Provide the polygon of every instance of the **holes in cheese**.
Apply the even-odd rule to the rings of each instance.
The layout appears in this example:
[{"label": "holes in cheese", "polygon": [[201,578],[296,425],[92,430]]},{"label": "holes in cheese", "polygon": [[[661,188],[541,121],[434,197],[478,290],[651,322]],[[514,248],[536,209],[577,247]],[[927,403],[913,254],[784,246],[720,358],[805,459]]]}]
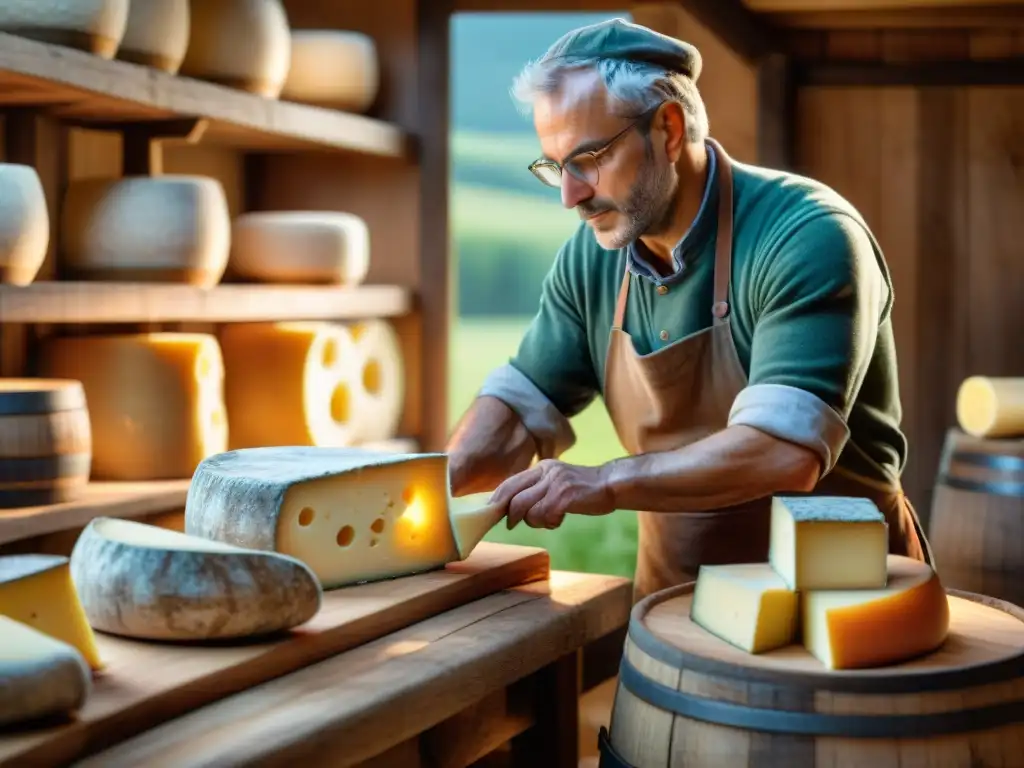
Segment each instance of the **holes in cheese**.
[{"label": "holes in cheese", "polygon": [[888,552],[888,527],[884,517],[872,501],[866,498],[844,497],[776,497],[772,500],[769,547],[769,562],[790,589],[866,589],[884,587],[886,583],[886,559]]},{"label": "holes in cheese", "polygon": [[23,164],[0,163],[0,200],[4,201],[0,209],[0,283],[22,286],[32,284],[45,260],[50,238],[50,217],[41,181],[35,168]]},{"label": "holes in cheese", "polygon": [[364,283],[370,264],[369,228],[363,219],[351,213],[320,211],[275,211],[271,212],[249,212],[237,216],[233,222],[229,266],[231,273],[243,279],[281,283],[323,283],[353,286]]},{"label": "holes in cheese", "polygon": [[355,364],[358,368],[358,380],[351,389],[353,399],[352,428],[356,442],[362,443],[386,440],[394,436],[400,424],[405,398],[405,372],[399,338],[392,325],[384,320],[371,320],[358,323],[351,323],[347,326],[355,342]]},{"label": "holes in cheese", "polygon": [[964,380],[959,388],[956,401],[957,419],[962,430],[975,437],[986,438],[1004,438],[1024,436],[1024,377],[998,377],[972,376]]},{"label": "holes in cheese", "polygon": [[28,554],[0,556],[0,614],[25,624],[76,649],[93,669],[100,669],[104,666],[69,570],[69,559],[61,556]]},{"label": "holes in cheese", "polygon": [[51,337],[40,345],[40,368],[44,375],[81,381],[88,402],[92,442],[92,478],[134,481],[190,477],[198,463],[207,456],[226,450],[229,425],[223,411],[223,364],[216,338],[208,334],[156,333],[141,334]]},{"label": "holes in cheese", "polygon": [[83,530],[71,555],[71,572],[91,627],[104,632],[142,639],[185,641],[248,637],[286,630],[310,620],[321,607],[321,586],[311,570],[299,560],[275,553],[248,550],[147,524],[111,518],[96,518]]},{"label": "holes in cheese", "polygon": [[374,40],[367,35],[354,31],[314,30],[293,30],[291,34],[291,61],[288,75],[281,94],[283,99],[359,113],[367,111],[377,96],[380,83],[379,61]]},{"label": "holes in cheese", "polygon": [[35,40],[83,50],[105,59],[113,58],[124,36],[129,10],[129,0],[80,0],[74,3],[63,0],[26,0],[22,2],[0,2],[0,30]]},{"label": "holes in cheese", "polygon": [[125,35],[117,52],[118,59],[156,68],[172,74],[177,74],[183,60],[188,46],[190,21],[189,0],[146,0],[142,2],[137,0],[130,5]]},{"label": "holes in cheese", "polygon": [[0,615],[0,726],[6,726],[61,714],[70,714],[82,707],[90,694],[92,684],[90,668],[80,653],[73,647],[38,631],[22,623]]},{"label": "holes in cheese", "polygon": [[231,222],[224,188],[216,179],[201,176],[162,175],[157,177],[131,177],[119,179],[88,178],[72,182],[68,185],[61,217],[62,253],[63,264],[69,274],[80,279],[127,281],[181,282],[205,288],[213,287],[220,281],[228,262]]},{"label": "holes in cheese", "polygon": [[186,501],[186,533],[249,548],[285,553],[307,563],[327,589],[350,584],[402,576],[438,568],[460,558],[448,514],[448,458],[443,454],[395,454],[344,448],[285,446],[235,450],[207,458],[196,468]]},{"label": "holes in cheese", "polygon": [[950,625],[948,599],[938,576],[928,564],[908,558],[891,555],[887,558],[888,582],[883,588],[875,590],[811,590],[802,594],[802,632],[804,646],[829,669],[844,669],[874,667],[901,662],[937,649],[945,640]]}]

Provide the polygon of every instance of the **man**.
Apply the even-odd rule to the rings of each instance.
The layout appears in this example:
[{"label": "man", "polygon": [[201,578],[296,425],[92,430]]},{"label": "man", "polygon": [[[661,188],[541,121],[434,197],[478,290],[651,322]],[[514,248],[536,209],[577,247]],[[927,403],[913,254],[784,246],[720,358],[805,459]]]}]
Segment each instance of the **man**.
[{"label": "man", "polygon": [[[888,519],[891,552],[932,562],[919,523],[899,484],[908,446],[900,428],[901,411],[891,317],[892,285],[880,248],[859,213],[835,191],[807,178],[732,161],[720,144],[709,138],[706,113],[695,85],[702,67],[699,52],[685,43],[618,19],[570,31],[519,76],[513,92],[532,112],[544,156],[529,167],[540,181],[560,188],[564,207],[577,209],[583,223],[560,250],[544,283],[539,310],[512,360],[489,377],[450,440],[451,479],[455,495],[494,490],[493,499],[508,505],[507,522],[555,529],[567,514],[603,515],[618,509],[638,510],[639,532],[635,599],[693,578],[703,563],[764,561],[767,557],[770,497],[777,493],[870,496]],[[628,456],[597,467],[573,466],[556,458],[576,440],[568,420],[601,395]]]}]

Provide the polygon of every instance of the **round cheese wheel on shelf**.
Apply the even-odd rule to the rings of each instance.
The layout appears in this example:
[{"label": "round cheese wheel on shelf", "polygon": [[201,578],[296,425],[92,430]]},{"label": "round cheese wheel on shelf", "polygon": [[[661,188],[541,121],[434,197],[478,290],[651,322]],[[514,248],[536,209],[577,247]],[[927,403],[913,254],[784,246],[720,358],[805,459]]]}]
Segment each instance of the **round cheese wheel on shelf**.
[{"label": "round cheese wheel on shelf", "polygon": [[148,66],[173,74],[178,72],[188,47],[190,27],[190,0],[136,0],[131,3],[126,30],[117,54],[118,59]]},{"label": "round cheese wheel on shelf", "polygon": [[969,377],[962,382],[957,394],[956,407],[958,422],[964,432],[978,438],[1005,438],[1024,437],[1024,377],[992,377],[977,375]]},{"label": "round cheese wheel on shelf", "polygon": [[349,213],[322,211],[276,211],[272,212],[251,212],[240,215],[233,222],[229,267],[232,274],[244,279],[281,283],[328,283],[355,285],[362,283],[368,272],[370,262],[369,231],[364,219]]},{"label": "round cheese wheel on shelf", "polygon": [[75,278],[115,281],[182,282],[205,288],[213,287],[220,281],[226,267],[230,250],[231,220],[224,189],[216,179],[201,176],[164,175],[155,177],[129,177],[121,179],[89,178],[71,182],[67,189],[61,222],[63,267]]},{"label": "round cheese wheel on shelf", "polygon": [[356,366],[352,373],[356,378],[351,388],[354,396],[353,405],[353,428],[359,443],[384,440],[394,437],[399,425],[403,410],[405,395],[404,366],[399,338],[392,325],[384,319],[375,319],[347,325],[355,343]]},{"label": "round cheese wheel on shelf", "polygon": [[33,282],[45,260],[50,240],[50,219],[44,192],[41,181],[35,168],[21,164],[0,163],[0,283],[24,286]]},{"label": "round cheese wheel on shelf", "polygon": [[358,113],[367,112],[379,92],[380,70],[376,46],[372,38],[360,32],[339,30],[293,30],[291,34],[291,65],[281,95],[283,99]]},{"label": "round cheese wheel on shelf", "polygon": [[116,53],[126,30],[130,0],[76,0],[72,3],[65,0],[4,0],[0,5],[0,31],[43,42],[84,50],[105,59],[112,59]]}]

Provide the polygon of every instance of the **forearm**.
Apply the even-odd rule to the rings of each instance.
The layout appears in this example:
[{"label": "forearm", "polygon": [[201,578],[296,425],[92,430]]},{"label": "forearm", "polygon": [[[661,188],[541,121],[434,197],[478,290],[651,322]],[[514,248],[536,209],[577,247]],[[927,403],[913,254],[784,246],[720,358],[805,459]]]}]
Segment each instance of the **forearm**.
[{"label": "forearm", "polygon": [[777,493],[810,491],[816,483],[822,466],[818,455],[807,448],[772,436],[750,426],[736,424],[681,449],[651,453],[615,460],[604,465],[604,477],[611,490],[617,509],[674,512],[699,512],[722,508],[762,498]]},{"label": "forearm", "polygon": [[528,467],[536,454],[536,442],[516,413],[500,399],[489,396],[479,396],[474,402],[457,426],[447,445],[452,493],[457,496],[494,490],[507,477]]}]

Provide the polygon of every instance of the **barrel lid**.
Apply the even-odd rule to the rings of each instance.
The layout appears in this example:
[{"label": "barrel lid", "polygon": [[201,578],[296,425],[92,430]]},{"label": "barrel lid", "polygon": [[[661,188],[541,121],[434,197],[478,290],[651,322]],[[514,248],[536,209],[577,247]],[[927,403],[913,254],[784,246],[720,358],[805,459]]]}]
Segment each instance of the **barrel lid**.
[{"label": "barrel lid", "polygon": [[84,389],[78,380],[64,379],[0,378],[0,416],[25,415],[84,408],[86,404]]}]

